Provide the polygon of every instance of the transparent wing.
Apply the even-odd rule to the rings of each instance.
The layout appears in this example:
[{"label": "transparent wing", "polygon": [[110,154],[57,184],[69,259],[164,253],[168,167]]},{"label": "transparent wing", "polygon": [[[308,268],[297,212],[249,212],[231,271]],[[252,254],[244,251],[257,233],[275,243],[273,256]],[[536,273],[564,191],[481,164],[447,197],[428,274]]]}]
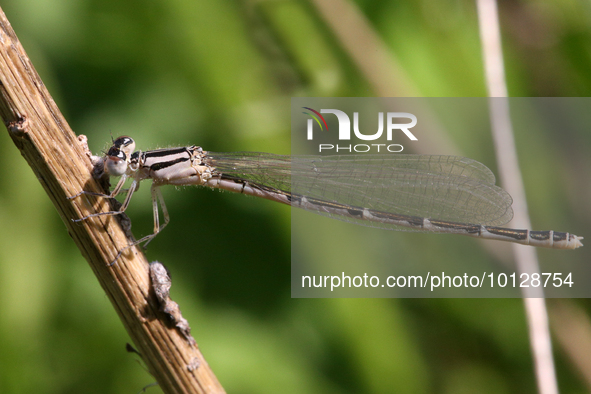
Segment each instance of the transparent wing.
[{"label": "transparent wing", "polygon": [[[361,155],[339,156],[283,156],[264,153],[239,152],[235,153],[210,153],[207,160],[218,172],[231,177],[243,179],[250,183],[306,197],[384,212],[415,216],[455,222],[497,226],[507,223],[513,216],[511,196],[495,184],[495,176],[485,165],[471,159],[455,156],[417,155]],[[353,221],[346,218],[340,218],[347,221]]]}]

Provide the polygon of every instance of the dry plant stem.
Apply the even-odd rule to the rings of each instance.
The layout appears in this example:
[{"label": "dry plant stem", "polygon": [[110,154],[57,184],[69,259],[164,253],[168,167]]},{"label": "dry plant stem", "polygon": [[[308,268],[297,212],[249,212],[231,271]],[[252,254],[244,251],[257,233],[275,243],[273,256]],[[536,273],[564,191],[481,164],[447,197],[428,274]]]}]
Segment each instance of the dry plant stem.
[{"label": "dry plant stem", "polygon": [[91,176],[92,165],[35,70],[1,9],[0,10],[0,112],[11,137],[50,197],[70,234],[89,263],[120,317],[126,329],[141,353],[150,371],[166,393],[223,393],[224,391],[196,346],[191,344],[173,328],[168,328],[159,318],[159,306],[151,289],[147,263],[143,255],[134,248],[119,259],[114,266],[109,267],[109,263],[128,242],[124,232],[115,218],[106,216],[92,218],[80,224],[73,223],[70,219],[109,209],[109,203],[103,199],[87,197],[70,200],[66,198],[82,190],[101,191]]}]

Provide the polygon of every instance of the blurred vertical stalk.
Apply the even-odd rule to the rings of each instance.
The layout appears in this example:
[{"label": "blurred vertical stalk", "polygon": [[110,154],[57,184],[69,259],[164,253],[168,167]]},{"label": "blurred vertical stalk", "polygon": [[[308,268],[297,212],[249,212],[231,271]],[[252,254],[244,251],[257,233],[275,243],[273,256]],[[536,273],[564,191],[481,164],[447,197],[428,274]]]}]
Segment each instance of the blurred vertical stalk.
[{"label": "blurred vertical stalk", "polygon": [[[531,228],[521,173],[518,162],[511,121],[505,77],[497,4],[495,0],[477,0],[477,5],[481,43],[489,101],[492,134],[502,186],[512,195],[515,215],[512,224],[518,228]],[[558,388],[554,363],[547,311],[542,288],[522,288],[524,302],[529,330],[530,344],[533,354],[537,380],[538,392],[542,394],[558,394]],[[513,244],[511,248],[520,273],[539,273],[539,265],[535,248]]]}]

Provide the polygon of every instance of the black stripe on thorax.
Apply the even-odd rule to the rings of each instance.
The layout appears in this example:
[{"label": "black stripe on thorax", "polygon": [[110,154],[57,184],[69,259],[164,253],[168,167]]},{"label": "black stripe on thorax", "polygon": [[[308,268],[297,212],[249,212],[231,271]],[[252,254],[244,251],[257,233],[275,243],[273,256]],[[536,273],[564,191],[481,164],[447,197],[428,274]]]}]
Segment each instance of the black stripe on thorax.
[{"label": "black stripe on thorax", "polygon": [[165,157],[165,156],[181,154],[186,152],[188,153],[189,148],[185,147],[178,147],[180,148],[161,149],[144,152],[144,158],[149,159],[147,158]]},{"label": "black stripe on thorax", "polygon": [[189,160],[189,157],[180,157],[174,160],[166,161],[156,163],[150,166],[150,170],[153,171],[158,171],[175,165],[179,163],[184,162]]}]

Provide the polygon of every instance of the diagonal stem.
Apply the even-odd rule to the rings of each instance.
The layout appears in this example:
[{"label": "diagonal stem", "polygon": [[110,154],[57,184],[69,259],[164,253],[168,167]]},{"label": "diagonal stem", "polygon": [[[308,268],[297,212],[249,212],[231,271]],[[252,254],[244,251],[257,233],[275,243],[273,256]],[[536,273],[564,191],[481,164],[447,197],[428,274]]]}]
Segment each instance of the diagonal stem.
[{"label": "diagonal stem", "polygon": [[149,369],[166,393],[223,393],[224,391],[198,349],[173,327],[169,329],[160,318],[159,305],[150,284],[148,265],[142,253],[134,247],[125,253],[114,266],[109,267],[120,249],[128,245],[129,241],[117,218],[106,216],[93,217],[81,223],[75,223],[71,220],[99,212],[111,210],[105,198],[82,196],[75,199],[67,199],[83,190],[104,193],[92,177],[92,165],[79,140],[70,128],[34,68],[2,10],[0,8],[0,114],[13,141],[34,172],[54,204],[67,229],[91,267],[116,310],[129,334],[140,351]]}]

